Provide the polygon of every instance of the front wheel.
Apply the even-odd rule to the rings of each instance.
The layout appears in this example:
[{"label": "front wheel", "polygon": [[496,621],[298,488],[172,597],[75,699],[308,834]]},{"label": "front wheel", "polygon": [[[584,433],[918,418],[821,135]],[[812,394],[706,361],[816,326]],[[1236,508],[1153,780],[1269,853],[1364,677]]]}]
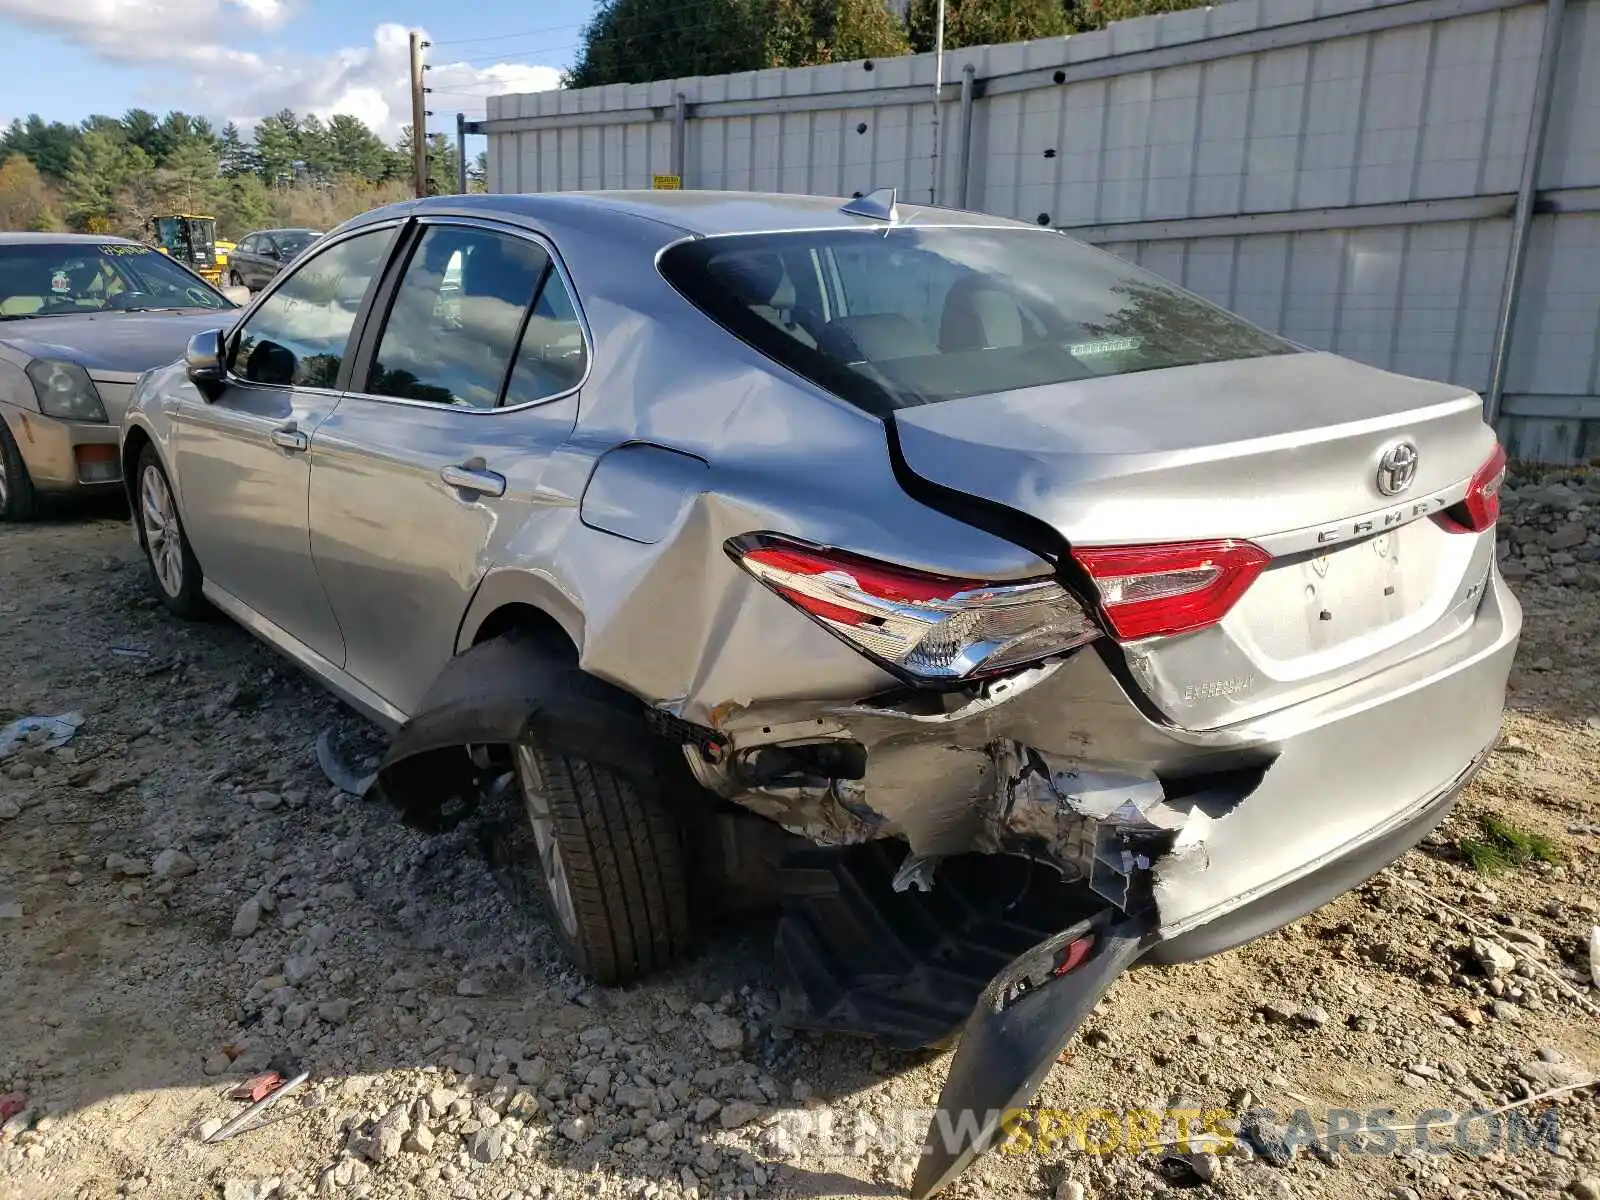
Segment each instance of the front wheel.
[{"label": "front wheel", "polygon": [[165,607],[175,615],[192,619],[203,615],[207,608],[202,592],[203,575],[184,531],[168,478],[153,447],[146,445],[139,458],[135,510],[156,592]]},{"label": "front wheel", "polygon": [[32,519],[37,513],[37,495],[19,449],[4,420],[0,417],[0,521],[22,522]]},{"label": "front wheel", "polygon": [[667,966],[684,950],[690,935],[690,905],[684,849],[678,826],[659,797],[605,766],[526,743],[515,748],[515,769],[522,800],[521,846],[515,870],[530,882],[541,897],[557,939],[579,969],[601,984],[626,983]]},{"label": "front wheel", "polygon": [[233,287],[243,287],[244,283],[238,272],[234,270],[230,270],[229,275],[229,285]]}]

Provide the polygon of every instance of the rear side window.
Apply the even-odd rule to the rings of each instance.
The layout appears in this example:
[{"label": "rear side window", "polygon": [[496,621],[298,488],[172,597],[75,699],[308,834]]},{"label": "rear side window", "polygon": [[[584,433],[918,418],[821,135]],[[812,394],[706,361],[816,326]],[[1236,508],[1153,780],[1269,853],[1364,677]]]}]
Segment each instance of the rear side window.
[{"label": "rear side window", "polygon": [[426,229],[407,267],[379,340],[377,356],[366,390],[373,394],[462,407],[495,408],[523,331],[524,319],[551,264],[542,246],[522,238],[478,228],[441,225]]},{"label": "rear side window", "polygon": [[707,238],[681,243],[662,255],[661,268],[669,283],[724,328],[789,368],[878,416],[902,407],[1110,375],[1294,352],[1290,344],[1133,265],[1057,233],[1029,229],[919,228],[912,226]]},{"label": "rear side window", "polygon": [[569,391],[581,384],[587,365],[587,348],[574,304],[558,273],[550,271],[530,314],[507,389],[505,404],[517,404]]}]

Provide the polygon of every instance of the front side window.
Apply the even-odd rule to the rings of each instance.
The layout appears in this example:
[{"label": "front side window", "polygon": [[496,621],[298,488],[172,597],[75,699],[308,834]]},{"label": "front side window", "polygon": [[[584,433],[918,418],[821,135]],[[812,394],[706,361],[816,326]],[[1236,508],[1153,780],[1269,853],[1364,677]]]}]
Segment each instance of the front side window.
[{"label": "front side window", "polygon": [[99,243],[22,243],[0,247],[0,319],[43,317],[112,310],[141,311],[186,308],[217,310],[232,308],[232,303],[204,282],[149,246],[116,242]]},{"label": "front side window", "polygon": [[242,329],[232,356],[232,371],[242,379],[265,384],[334,388],[352,330],[366,292],[385,255],[394,230],[386,228],[368,231],[344,240],[298,265],[252,314]]},{"label": "front side window", "polygon": [[540,245],[523,238],[482,229],[437,225],[426,228],[409,261],[382,331],[366,391],[376,395],[480,409],[496,407],[524,333],[524,322],[551,266],[549,256]]},{"label": "front side window", "polygon": [[662,273],[684,296],[730,332],[812,381],[878,416],[908,406],[1111,375],[1292,352],[1290,344],[1137,267],[1054,232],[1031,229],[905,226],[696,239],[672,247],[661,258]]}]

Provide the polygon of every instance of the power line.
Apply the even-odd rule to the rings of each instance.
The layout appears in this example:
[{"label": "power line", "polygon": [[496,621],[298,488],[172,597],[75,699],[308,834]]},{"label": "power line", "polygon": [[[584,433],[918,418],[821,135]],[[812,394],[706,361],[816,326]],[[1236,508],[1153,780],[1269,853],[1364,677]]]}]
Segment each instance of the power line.
[{"label": "power line", "polygon": [[435,46],[461,45],[510,40],[553,32],[584,27],[589,22],[576,23],[543,27],[519,32],[460,39],[438,40],[431,43]]},{"label": "power line", "polygon": [[508,62],[510,56],[519,56],[524,58],[540,55],[564,52],[580,48],[584,43],[580,40],[557,45],[535,47],[508,51],[500,54],[476,56],[438,64],[442,67],[479,64],[489,62]]}]

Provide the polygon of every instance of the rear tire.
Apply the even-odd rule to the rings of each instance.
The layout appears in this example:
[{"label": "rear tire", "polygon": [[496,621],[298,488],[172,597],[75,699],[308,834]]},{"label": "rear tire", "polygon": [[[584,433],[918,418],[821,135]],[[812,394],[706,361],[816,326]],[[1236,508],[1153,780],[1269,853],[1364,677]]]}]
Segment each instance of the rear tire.
[{"label": "rear tire", "polygon": [[680,830],[661,798],[608,767],[525,742],[514,749],[515,768],[522,808],[512,869],[520,878],[513,892],[537,891],[558,941],[579,970],[601,984],[626,983],[668,966],[688,945],[691,923],[686,857]]},{"label": "rear tire", "polygon": [[166,608],[175,615],[187,619],[196,619],[206,615],[209,607],[202,594],[203,574],[184,531],[170,483],[153,446],[146,445],[139,456],[133,506],[156,594]]},{"label": "rear tire", "polygon": [[0,418],[0,521],[23,522],[33,519],[38,513],[38,497],[19,449],[4,420]]},{"label": "rear tire", "polygon": [[244,287],[243,281],[238,272],[234,270],[230,270],[229,275],[229,285],[235,287]]}]

